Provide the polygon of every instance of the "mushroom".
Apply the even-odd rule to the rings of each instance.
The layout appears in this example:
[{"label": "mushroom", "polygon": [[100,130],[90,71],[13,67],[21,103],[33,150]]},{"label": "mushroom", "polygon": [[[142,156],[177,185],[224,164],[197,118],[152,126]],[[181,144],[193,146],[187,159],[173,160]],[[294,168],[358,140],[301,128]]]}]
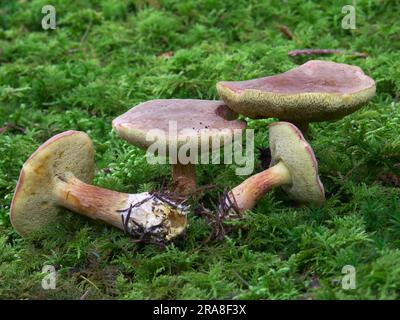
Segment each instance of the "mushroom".
[{"label": "mushroom", "polygon": [[274,122],[269,127],[269,142],[272,158],[270,168],[252,176],[230,191],[224,201],[225,206],[230,214],[234,212],[241,214],[253,208],[258,200],[262,198],[266,193],[273,188],[281,186],[286,193],[293,199],[299,202],[320,204],[325,201],[324,188],[318,176],[318,165],[312,149],[308,143],[304,138],[300,130],[292,124],[287,122]]},{"label": "mushroom", "polygon": [[135,236],[139,235],[155,241],[164,241],[169,240],[182,233],[187,225],[187,207],[147,192],[132,194],[118,192],[90,185],[94,175],[94,150],[92,142],[86,133],[76,131],[66,131],[51,138],[38,148],[23,165],[12,202],[10,215],[11,223],[20,235],[26,236],[47,226],[58,223],[63,207],[95,220],[100,220]]},{"label": "mushroom", "polygon": [[[179,150],[184,145],[190,142],[194,142],[199,146],[204,140],[215,149],[213,142],[217,141],[218,148],[226,144],[227,138],[232,137],[236,130],[242,130],[247,126],[244,121],[236,120],[237,114],[230,109],[221,101],[189,99],[163,99],[159,100],[153,100],[140,104],[113,120],[112,125],[117,134],[130,143],[143,149],[149,148],[153,142],[148,136],[151,131],[156,130],[161,134],[157,137],[164,142],[167,154],[171,149]],[[176,193],[183,195],[192,194],[196,189],[195,158],[187,159],[185,164],[178,156],[175,160],[169,152],[169,162],[172,166],[172,178]],[[196,148],[196,154],[203,154],[211,149]],[[171,123],[176,128],[176,136],[172,131]]]},{"label": "mushroom", "polygon": [[333,120],[341,118],[357,110],[374,96],[376,88],[374,80],[364,74],[361,68],[355,66],[327,61],[311,60],[287,72],[273,76],[244,81],[231,82],[223,81],[217,83],[218,94],[231,109],[238,113],[254,119],[261,118],[273,117],[296,124],[303,132],[307,132],[309,122]]}]

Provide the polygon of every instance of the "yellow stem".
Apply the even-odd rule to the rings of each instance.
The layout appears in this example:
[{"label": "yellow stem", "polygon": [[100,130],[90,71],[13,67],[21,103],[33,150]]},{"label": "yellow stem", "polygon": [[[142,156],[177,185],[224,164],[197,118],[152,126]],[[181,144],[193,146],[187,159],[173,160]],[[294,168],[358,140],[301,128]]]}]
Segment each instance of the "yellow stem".
[{"label": "yellow stem", "polygon": [[264,171],[250,177],[233,189],[229,195],[231,201],[234,203],[237,210],[242,213],[254,207],[257,201],[265,195],[270,189],[283,185],[290,185],[292,182],[291,176],[289,171],[285,164],[282,161],[277,164]]}]

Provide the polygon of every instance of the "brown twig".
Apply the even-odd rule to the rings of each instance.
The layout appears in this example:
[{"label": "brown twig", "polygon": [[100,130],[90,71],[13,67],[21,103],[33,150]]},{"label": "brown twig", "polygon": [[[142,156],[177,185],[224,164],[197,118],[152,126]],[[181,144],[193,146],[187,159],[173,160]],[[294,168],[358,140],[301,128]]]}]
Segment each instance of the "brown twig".
[{"label": "brown twig", "polygon": [[[133,207],[131,203],[130,206],[127,212],[126,218],[124,224],[123,223],[124,228],[124,232],[127,233],[128,233],[129,220],[131,215],[132,209]],[[122,216],[123,218],[123,215]]]},{"label": "brown twig", "polygon": [[293,40],[294,37],[292,33],[288,27],[289,26],[283,25],[278,25],[277,27],[280,32],[285,35],[286,38],[290,40]]},{"label": "brown twig", "polygon": [[[288,52],[288,55],[294,57],[292,56],[311,55],[319,55],[340,54],[346,54],[346,51],[338,49],[301,49],[297,50],[293,50]],[[357,57],[363,58],[367,58],[368,57],[368,53],[355,52],[351,52],[350,55]]]},{"label": "brown twig", "polygon": [[177,209],[178,205],[174,201],[169,199],[166,195],[159,192],[154,192],[150,194],[154,195],[153,196],[153,197],[162,202],[164,202],[168,204],[171,208],[176,209]]},{"label": "brown twig", "polygon": [[232,200],[230,196],[232,194],[230,189],[226,188],[223,193],[218,195],[218,203],[215,210],[211,211],[205,208],[202,205],[195,210],[197,214],[206,218],[208,222],[208,224],[211,228],[211,232],[207,239],[204,242],[206,243],[213,239],[218,241],[222,241],[226,234],[225,221],[233,217],[241,217],[241,213],[237,209],[236,199]]},{"label": "brown twig", "polygon": [[0,134],[4,133],[5,132],[10,129],[12,129],[18,131],[22,133],[25,133],[26,131],[26,129],[18,126],[12,123],[5,122],[3,127],[0,128]]}]

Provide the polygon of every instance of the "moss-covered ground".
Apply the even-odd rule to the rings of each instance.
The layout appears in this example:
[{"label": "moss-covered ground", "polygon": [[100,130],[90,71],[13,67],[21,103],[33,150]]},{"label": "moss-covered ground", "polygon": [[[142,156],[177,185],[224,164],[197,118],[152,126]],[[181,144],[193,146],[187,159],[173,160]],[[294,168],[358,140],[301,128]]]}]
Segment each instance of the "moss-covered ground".
[{"label": "moss-covered ground", "polygon": [[[399,1],[360,0],[356,2],[356,30],[346,30],[341,27],[342,9],[350,1],[303,1],[187,0],[183,1],[85,0],[77,1],[51,0],[10,0],[0,2],[0,147],[0,297],[26,299],[77,299],[81,298],[145,299],[398,299],[400,294],[400,107],[400,44]],[[322,207],[298,206],[278,190],[268,193],[253,211],[242,221],[233,224],[223,241],[205,242],[211,230],[204,219],[191,213],[189,229],[185,238],[162,249],[152,245],[137,244],[118,230],[67,212],[63,223],[29,239],[23,239],[13,229],[9,220],[9,208],[22,164],[39,145],[55,134],[69,129],[86,131],[95,143],[97,171],[94,184],[120,191],[135,192],[158,188],[171,177],[168,165],[148,165],[143,151],[129,145],[112,133],[111,120],[134,105],[147,100],[159,98],[188,98],[217,99],[215,84],[218,80],[247,79],[283,72],[313,57],[290,58],[287,52],[299,48],[334,48],[369,53],[366,60],[348,54],[316,57],[322,59],[358,65],[377,82],[377,95],[367,106],[339,121],[311,124],[312,144],[319,161],[320,173],[327,192],[327,201]],[[198,167],[199,184],[216,184],[219,190],[237,185],[244,177],[235,175],[235,165],[203,165]],[[275,119],[248,121],[256,132],[255,143],[257,148],[268,148],[267,124]],[[53,4],[57,11],[57,29],[45,31],[41,28],[42,6]],[[56,290],[43,290],[41,286],[43,265],[54,265],[58,273]],[[356,269],[356,289],[344,290],[341,285],[342,268],[350,264]],[[216,188],[204,193],[203,202],[210,205],[216,198]],[[278,28],[286,25],[294,36],[290,39]],[[262,171],[260,161],[256,160],[255,172]]]}]

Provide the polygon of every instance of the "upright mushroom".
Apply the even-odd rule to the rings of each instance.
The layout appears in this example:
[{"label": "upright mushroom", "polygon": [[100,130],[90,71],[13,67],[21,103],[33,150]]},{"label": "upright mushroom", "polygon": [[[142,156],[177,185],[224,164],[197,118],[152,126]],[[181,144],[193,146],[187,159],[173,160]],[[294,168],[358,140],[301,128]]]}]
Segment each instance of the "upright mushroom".
[{"label": "upright mushroom", "polygon": [[[140,148],[147,149],[154,141],[147,139],[150,132],[156,129],[161,132],[160,139],[164,139],[167,152],[170,146],[174,146],[179,150],[182,146],[190,141],[194,141],[200,146],[202,141],[207,141],[209,146],[213,146],[211,141],[218,141],[218,148],[224,145],[225,141],[230,141],[226,137],[233,136],[235,130],[242,130],[247,126],[244,121],[236,120],[237,114],[232,111],[221,101],[189,99],[172,99],[168,100],[152,100],[138,105],[117,118],[113,120],[113,128],[121,137],[130,143]],[[193,193],[196,189],[195,163],[192,162],[184,163],[178,158],[172,160],[176,163],[170,163],[172,166],[172,177],[174,186],[179,194],[186,195]],[[176,136],[169,130],[172,122],[176,127]],[[202,150],[198,149],[197,152],[199,153],[210,150]]]},{"label": "upright mushroom", "polygon": [[222,81],[217,83],[218,94],[230,108],[236,112],[254,119],[272,117],[291,122],[297,125],[303,132],[307,131],[309,122],[323,121],[339,119],[355,111],[365,104],[374,96],[376,88],[374,80],[364,74],[361,68],[355,66],[327,61],[311,60],[302,65],[284,73],[278,75],[244,81]]},{"label": "upright mushroom", "polygon": [[274,122],[269,127],[269,142],[271,153],[272,161],[269,169],[254,175],[250,177],[229,192],[223,204],[225,212],[226,208],[230,214],[234,212],[241,214],[254,207],[257,201],[273,188],[281,186],[286,193],[293,199],[299,202],[321,204],[325,199],[324,189],[318,175],[318,165],[312,149],[299,130],[293,124],[286,122]]},{"label": "upright mushroom", "polygon": [[123,230],[133,235],[147,236],[153,240],[158,241],[169,240],[183,232],[187,224],[187,208],[172,201],[147,192],[136,194],[126,194],[90,185],[94,174],[94,151],[92,143],[87,134],[77,131],[66,131],[53,137],[39,147],[23,165],[12,202],[10,215],[11,223],[19,234],[26,236],[51,224],[56,224],[59,219],[62,208],[66,208],[95,220],[100,220],[108,224]]}]

